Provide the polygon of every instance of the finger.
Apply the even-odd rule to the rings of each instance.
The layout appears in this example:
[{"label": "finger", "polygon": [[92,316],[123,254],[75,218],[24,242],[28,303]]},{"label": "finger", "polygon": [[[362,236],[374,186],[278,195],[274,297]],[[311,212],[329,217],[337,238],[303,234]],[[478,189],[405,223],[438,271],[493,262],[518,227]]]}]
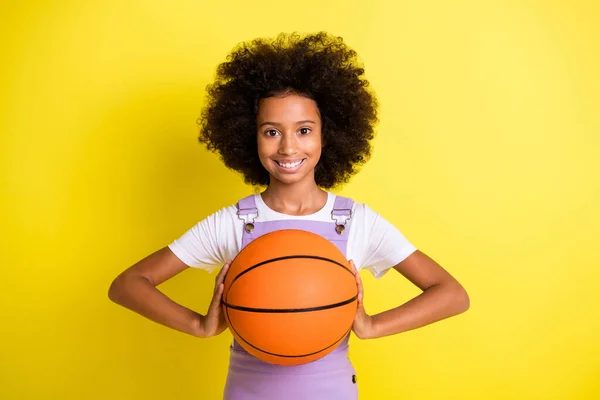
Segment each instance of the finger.
[{"label": "finger", "polygon": [[224,288],[224,284],[222,283],[216,287],[215,292],[213,298],[209,307],[210,310],[217,311],[219,310],[221,303],[221,298]]},{"label": "finger", "polygon": [[356,272],[355,275],[356,281],[357,283],[358,295],[357,295],[359,306],[361,306],[363,301],[364,294],[362,282],[359,272]]},{"label": "finger", "polygon": [[226,274],[231,264],[232,260],[228,260],[223,266],[217,276],[217,279],[221,279],[222,280]]},{"label": "finger", "polygon": [[363,291],[363,287],[361,277],[359,272],[356,272],[355,275],[356,280],[358,288],[358,291],[360,295]]},{"label": "finger", "polygon": [[222,283],[224,282],[225,278],[231,263],[231,260],[230,260],[226,262],[218,274],[215,279],[215,286],[217,286]]},{"label": "finger", "polygon": [[353,260],[349,260],[349,262],[353,271],[353,272],[357,272],[357,270],[355,264]]}]

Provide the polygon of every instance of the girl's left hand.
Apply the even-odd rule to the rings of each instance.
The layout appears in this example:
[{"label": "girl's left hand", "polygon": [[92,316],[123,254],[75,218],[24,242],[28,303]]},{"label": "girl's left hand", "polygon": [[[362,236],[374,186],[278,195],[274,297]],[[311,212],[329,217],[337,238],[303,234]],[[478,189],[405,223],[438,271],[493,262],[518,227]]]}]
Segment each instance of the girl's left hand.
[{"label": "girl's left hand", "polygon": [[355,318],[352,329],[356,336],[361,339],[367,339],[373,337],[374,324],[373,317],[368,315],[365,311],[363,301],[364,297],[363,292],[363,287],[360,275],[355,266],[353,261],[349,261],[354,271],[355,277],[357,282],[358,290],[358,306]]}]

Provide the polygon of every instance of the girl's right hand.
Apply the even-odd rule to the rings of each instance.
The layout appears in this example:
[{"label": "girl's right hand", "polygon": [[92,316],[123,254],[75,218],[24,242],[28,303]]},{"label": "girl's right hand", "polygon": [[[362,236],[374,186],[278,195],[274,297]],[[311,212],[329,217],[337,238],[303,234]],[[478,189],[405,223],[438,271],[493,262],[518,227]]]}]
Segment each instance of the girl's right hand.
[{"label": "girl's right hand", "polygon": [[218,335],[224,331],[227,327],[221,304],[224,285],[224,280],[232,260],[228,260],[216,277],[213,296],[207,313],[201,320],[201,336],[206,338]]}]

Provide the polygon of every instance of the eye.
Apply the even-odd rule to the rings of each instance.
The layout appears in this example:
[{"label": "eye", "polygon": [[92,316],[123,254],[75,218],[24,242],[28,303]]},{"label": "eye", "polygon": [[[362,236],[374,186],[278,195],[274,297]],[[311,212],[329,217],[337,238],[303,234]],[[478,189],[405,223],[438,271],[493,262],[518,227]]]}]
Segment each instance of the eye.
[{"label": "eye", "polygon": [[309,134],[312,131],[310,130],[312,129],[304,127],[306,128],[301,128],[300,130],[300,134],[305,135]]},{"label": "eye", "polygon": [[274,129],[270,129],[265,131],[265,135],[268,136],[272,137],[278,135],[278,131]]}]

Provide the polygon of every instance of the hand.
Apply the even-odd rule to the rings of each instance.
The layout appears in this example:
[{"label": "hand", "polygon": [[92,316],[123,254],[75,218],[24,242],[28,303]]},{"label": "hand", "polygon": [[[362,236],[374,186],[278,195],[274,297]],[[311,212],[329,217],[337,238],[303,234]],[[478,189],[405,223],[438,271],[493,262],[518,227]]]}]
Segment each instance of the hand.
[{"label": "hand", "polygon": [[221,270],[215,278],[215,284],[213,296],[207,314],[201,319],[201,336],[205,338],[215,336],[223,332],[227,327],[223,311],[221,306],[222,296],[224,288],[224,280],[232,260],[228,260],[224,265]]},{"label": "hand", "polygon": [[367,339],[373,337],[374,325],[373,317],[369,316],[365,311],[363,302],[364,296],[362,281],[353,261],[349,261],[354,271],[358,289],[358,306],[352,329],[356,336],[361,339]]}]

